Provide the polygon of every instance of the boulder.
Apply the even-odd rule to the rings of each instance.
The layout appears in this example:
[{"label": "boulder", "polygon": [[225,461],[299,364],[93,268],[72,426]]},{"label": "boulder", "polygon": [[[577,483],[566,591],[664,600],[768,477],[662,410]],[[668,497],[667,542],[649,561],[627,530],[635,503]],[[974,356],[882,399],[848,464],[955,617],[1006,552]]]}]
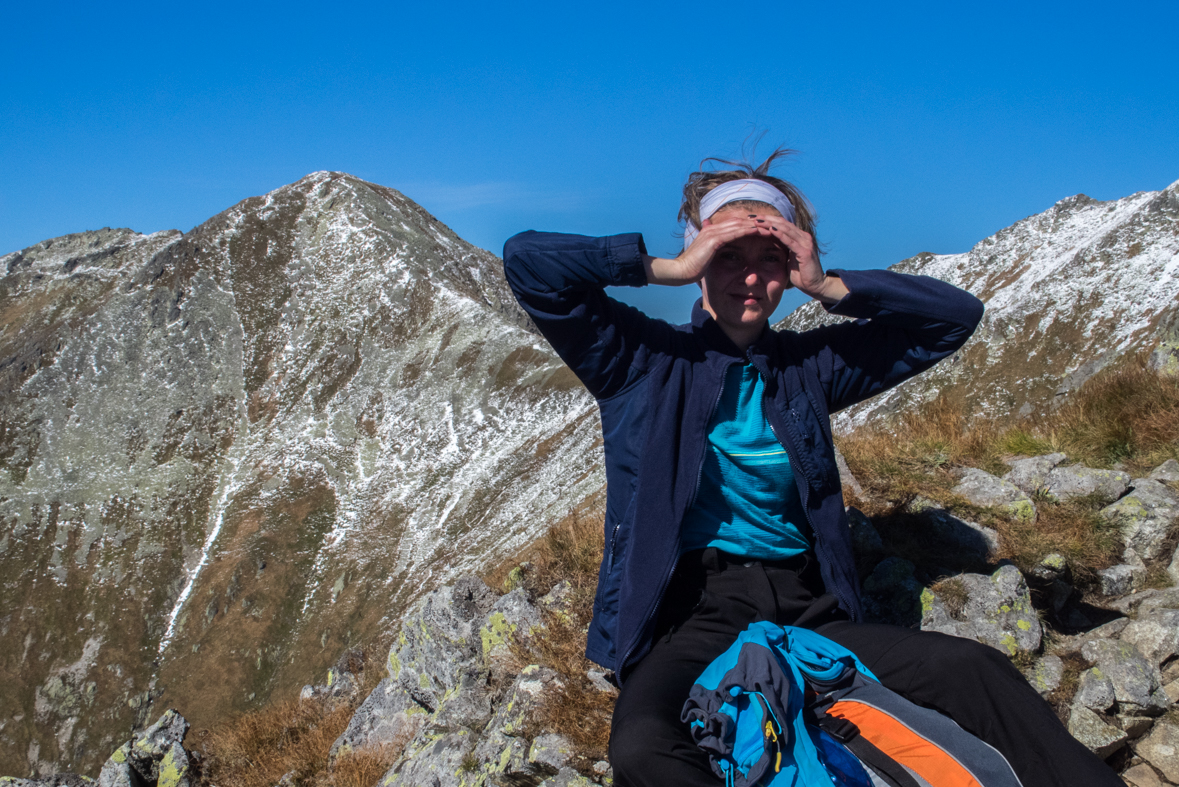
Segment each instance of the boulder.
[{"label": "boulder", "polygon": [[503,702],[499,704],[483,735],[474,750],[473,757],[481,770],[481,774],[488,782],[505,785],[536,784],[558,771],[542,759],[530,761],[531,746],[524,736],[544,705],[546,698],[563,687],[555,671],[536,665],[530,665],[520,672]]},{"label": "boulder", "polygon": [[1179,610],[1154,609],[1140,615],[1137,619],[1129,622],[1120,637],[1121,641],[1132,645],[1156,667],[1160,667],[1164,662],[1179,654]]},{"label": "boulder", "polygon": [[1128,769],[1122,775],[1123,778],[1130,787],[1165,787],[1164,784],[1151,766],[1145,763],[1140,763]]},{"label": "boulder", "polygon": [[1129,736],[1122,730],[1107,723],[1093,711],[1083,706],[1075,705],[1071,709],[1067,727],[1070,734],[1093,752],[1100,758],[1105,759],[1120,749],[1127,741]]},{"label": "boulder", "polygon": [[1148,476],[1149,479],[1164,482],[1175,483],[1179,482],[1179,462],[1174,459],[1170,459],[1165,462],[1154,469]]},{"label": "boulder", "polygon": [[1098,572],[1099,592],[1106,597],[1122,596],[1128,594],[1133,590],[1133,586],[1135,567],[1125,564],[1118,564],[1102,570]]},{"label": "boulder", "polygon": [[1039,693],[1041,697],[1046,697],[1058,688],[1063,680],[1064,666],[1062,659],[1055,655],[1047,655],[1040,659],[1030,668],[1023,673],[1034,689]]},{"label": "boulder", "polygon": [[0,787],[91,787],[97,783],[88,777],[74,774],[56,774],[54,775],[29,779],[4,776],[0,778]]},{"label": "boulder", "polygon": [[842,486],[846,487],[858,498],[865,498],[865,492],[852,473],[842,453],[836,447],[835,452],[835,459]]},{"label": "boulder", "polygon": [[1066,580],[1068,573],[1068,564],[1066,558],[1058,553],[1051,553],[1042,559],[1030,572],[1030,578],[1045,584]]},{"label": "boulder", "polygon": [[467,575],[451,586],[441,588],[426,595],[403,620],[400,633],[389,653],[387,664],[391,680],[398,683],[418,704],[433,712],[447,693],[453,691],[475,660],[481,657],[483,651],[480,630],[497,599],[494,593],[477,577]]},{"label": "boulder", "polygon": [[540,787],[596,787],[596,783],[585,777],[572,768],[566,767],[561,769],[557,775],[541,783]]},{"label": "boulder", "polygon": [[543,625],[539,611],[529,602],[527,592],[520,586],[496,600],[489,610],[486,618],[479,627],[480,650],[484,663],[490,665],[509,656],[509,643],[513,637],[527,638]]},{"label": "boulder", "polygon": [[1079,678],[1077,691],[1074,697],[1074,703],[1102,713],[1109,711],[1115,703],[1115,692],[1112,682],[1095,666],[1082,672]]},{"label": "boulder", "polygon": [[188,755],[181,744],[189,728],[188,722],[175,710],[169,709],[150,727],[133,735],[132,739],[115,751],[101,769],[97,782],[100,787],[138,787],[145,783],[159,787],[190,787],[189,773],[190,765]]},{"label": "boulder", "polygon": [[923,515],[931,530],[931,535],[951,546],[957,552],[977,562],[987,562],[999,549],[1001,544],[997,531],[971,521],[959,518],[927,498],[918,497],[906,506],[909,512]]},{"label": "boulder", "polygon": [[536,737],[529,750],[527,759],[530,764],[551,768],[553,772],[557,772],[572,760],[574,751],[573,744],[563,735],[552,733],[546,733]]},{"label": "boulder", "polygon": [[1101,515],[1120,524],[1125,545],[1135,550],[1142,559],[1151,560],[1158,556],[1162,549],[1170,529],[1179,518],[1179,496],[1159,481],[1143,478],[1133,480],[1133,490],[1124,497],[1101,510]]},{"label": "boulder", "polygon": [[1027,522],[1034,521],[1036,513],[1034,505],[1026,493],[1015,485],[976,468],[967,468],[959,474],[959,483],[951,490],[974,505],[997,508],[1015,518]]},{"label": "boulder", "polygon": [[353,714],[346,729],[334,743],[329,754],[329,761],[334,762],[337,757],[348,751],[409,740],[416,736],[428,720],[428,712],[411,697],[399,684],[385,677]]},{"label": "boulder", "polygon": [[383,787],[420,787],[425,784],[434,787],[465,787],[474,781],[478,765],[470,755],[475,743],[475,736],[467,731],[462,731],[435,736],[423,741],[415,741],[400,760],[377,782]]},{"label": "boulder", "polygon": [[1167,721],[1159,721],[1148,736],[1136,744],[1135,752],[1156,769],[1170,782],[1179,782],[1179,727]]},{"label": "boulder", "polygon": [[1160,716],[1169,707],[1169,701],[1161,686],[1162,679],[1159,669],[1149,661],[1130,643],[1111,640],[1096,640],[1086,643],[1081,650],[1081,655],[1093,664],[1100,673],[1112,683],[1119,713],[1145,716]]},{"label": "boulder", "polygon": [[1150,354],[1149,363],[1150,368],[1163,375],[1173,377],[1179,376],[1179,341],[1162,341]]},{"label": "boulder", "polygon": [[1075,465],[1068,467],[1057,467],[1049,473],[1044,486],[1044,493],[1058,500],[1064,501],[1095,494],[1106,500],[1117,500],[1126,492],[1130,485],[1130,476],[1124,472],[1113,470],[1096,469]]},{"label": "boulder", "polygon": [[1053,453],[1040,456],[1008,461],[1011,470],[1002,476],[1002,480],[1006,481],[1014,485],[1029,495],[1033,494],[1043,489],[1047,482],[1049,473],[1060,464],[1068,458],[1062,453]]},{"label": "boulder", "polygon": [[[1022,575],[1014,565],[1003,565],[991,575],[964,574],[942,583],[939,593],[927,588],[921,596],[923,614],[920,628],[973,639],[996,648],[1009,655],[1020,653],[1033,653],[1039,650],[1042,638],[1042,627],[1031,601],[1030,591]],[[944,598],[952,593],[956,597],[949,606]]]}]

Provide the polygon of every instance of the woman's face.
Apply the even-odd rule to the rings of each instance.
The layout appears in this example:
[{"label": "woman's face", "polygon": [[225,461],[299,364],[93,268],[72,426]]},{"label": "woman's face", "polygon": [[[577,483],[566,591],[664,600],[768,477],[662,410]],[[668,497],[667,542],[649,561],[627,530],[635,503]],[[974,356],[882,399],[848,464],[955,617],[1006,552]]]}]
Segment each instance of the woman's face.
[{"label": "woman's face", "polygon": [[[755,338],[777,307],[788,284],[787,251],[773,236],[749,235],[733,241],[718,249],[701,280],[704,307],[733,339],[734,333]],[[751,210],[741,207],[723,207],[711,217],[712,223],[749,215]],[[758,211],[759,215],[781,216],[776,210],[767,206]]]}]

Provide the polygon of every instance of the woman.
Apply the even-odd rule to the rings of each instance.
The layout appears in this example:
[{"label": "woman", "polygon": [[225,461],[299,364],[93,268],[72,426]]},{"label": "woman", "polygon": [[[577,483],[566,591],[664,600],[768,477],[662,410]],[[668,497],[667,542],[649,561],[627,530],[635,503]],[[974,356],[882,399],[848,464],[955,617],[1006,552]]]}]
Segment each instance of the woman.
[{"label": "woman", "polygon": [[[599,402],[607,477],[606,541],[586,654],[616,673],[621,689],[614,715],[609,752],[618,785],[716,785],[706,754],[694,745],[679,715],[694,679],[754,620],[812,628],[852,650],[887,687],[918,703],[938,709],[1005,754],[1024,785],[1120,785],[1110,770],[1068,734],[1053,713],[1000,653],[970,640],[862,622],[858,586],[828,416],[925,370],[963,345],[981,319],[983,305],[969,294],[936,279],[879,271],[825,271],[821,268],[809,204],[791,184],[768,174],[780,150],[758,166],[694,173],[685,186],[680,218],[687,223],[683,252],[673,259],[651,257],[637,233],[598,238],[527,231],[508,240],[504,252],[506,277],[522,307]],[[691,285],[702,288],[689,325],[672,326],[606,296],[606,285]],[[788,287],[795,287],[850,321],[801,333],[770,331],[768,321]]]}]

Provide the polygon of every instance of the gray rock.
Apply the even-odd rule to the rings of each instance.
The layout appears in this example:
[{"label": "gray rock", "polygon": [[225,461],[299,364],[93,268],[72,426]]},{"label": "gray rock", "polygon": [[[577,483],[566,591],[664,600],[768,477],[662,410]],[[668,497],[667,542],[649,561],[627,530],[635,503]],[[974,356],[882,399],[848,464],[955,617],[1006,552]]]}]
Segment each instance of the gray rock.
[{"label": "gray rock", "polygon": [[188,755],[181,744],[189,728],[188,722],[175,710],[169,709],[150,727],[133,735],[132,739],[115,751],[101,769],[98,780],[99,787],[138,787],[145,781],[149,784],[156,784],[160,787],[189,787],[190,781],[188,773],[190,766]]},{"label": "gray rock", "polygon": [[546,698],[562,688],[561,681],[553,670],[531,664],[519,673],[504,700],[497,707],[474,751],[474,759],[480,764],[481,772],[485,779],[497,784],[516,783],[536,783],[553,772],[547,766],[527,760],[531,747],[522,736],[543,706]]},{"label": "gray rock", "polygon": [[1050,472],[1044,486],[1045,493],[1058,500],[1063,501],[1090,495],[1098,495],[1107,500],[1116,500],[1126,492],[1130,484],[1130,476],[1122,471],[1087,468],[1082,466],[1058,467]]},{"label": "gray rock", "polygon": [[619,692],[618,688],[607,679],[606,673],[599,670],[592,669],[587,671],[587,677],[591,683],[597,690],[615,697]]},{"label": "gray rock", "polygon": [[1174,377],[1179,376],[1179,341],[1163,341],[1152,351],[1149,360],[1150,368],[1166,376]]},{"label": "gray rock", "polygon": [[1170,459],[1165,462],[1154,469],[1148,476],[1149,479],[1164,482],[1179,483],[1179,462],[1174,459]]},{"label": "gray rock", "polygon": [[1136,551],[1144,560],[1151,560],[1159,555],[1170,529],[1179,518],[1179,496],[1159,481],[1144,478],[1134,480],[1132,492],[1101,511],[1101,515],[1112,521],[1120,523],[1125,544]]},{"label": "gray rock", "polygon": [[555,774],[569,763],[573,756],[574,751],[573,744],[563,735],[552,733],[538,735],[531,745],[527,759],[530,764],[551,768],[551,773]]},{"label": "gray rock", "polygon": [[13,777],[0,777],[0,787],[86,787],[97,784],[94,780],[84,776],[73,774],[57,774],[49,776],[28,779]]},{"label": "gray rock", "polygon": [[[1031,601],[1030,591],[1022,575],[1014,565],[1003,565],[990,576],[978,574],[964,574],[952,579],[958,585],[954,589],[955,594],[966,596],[961,613],[955,616],[949,615],[943,599],[931,589],[926,589],[921,596],[923,615],[921,628],[973,639],[996,648],[1011,656],[1017,653],[1032,653],[1038,651],[1042,638],[1042,627]],[[942,596],[948,592],[943,584]]]},{"label": "gray rock", "polygon": [[1127,547],[1123,553],[1123,564],[1130,566],[1131,572],[1131,583],[1132,591],[1137,591],[1144,588],[1148,577],[1148,569],[1144,562],[1138,554],[1133,548]]},{"label": "gray rock", "polygon": [[852,473],[844,457],[837,447],[835,450],[835,459],[842,486],[847,487],[857,498],[861,498],[865,497],[864,490]]},{"label": "gray rock", "polygon": [[612,780],[613,776],[613,771],[609,762],[605,760],[594,762],[592,769],[597,776]]},{"label": "gray rock", "polygon": [[448,732],[466,729],[475,732],[481,732],[492,717],[493,711],[489,687],[489,674],[479,665],[469,665],[459,678],[458,685],[443,698],[427,725],[432,732]]},{"label": "gray rock", "polygon": [[1179,547],[1177,547],[1167,568],[1167,573],[1173,584],[1179,584]]},{"label": "gray rock", "polygon": [[958,518],[944,508],[925,498],[918,497],[906,507],[910,512],[924,514],[935,537],[952,545],[956,551],[978,561],[986,562],[999,550],[1001,543],[997,531],[968,520]]},{"label": "gray rock", "polygon": [[1121,635],[1121,640],[1132,645],[1156,667],[1160,667],[1165,661],[1179,654],[1179,610],[1152,609],[1128,623]]},{"label": "gray rock", "polygon": [[428,712],[411,697],[399,684],[387,678],[382,680],[353,714],[346,729],[332,746],[329,755],[329,763],[345,752],[356,749],[412,740],[424,726],[428,718]]},{"label": "gray rock", "polygon": [[1118,564],[1098,572],[1099,592],[1106,597],[1121,596],[1128,594],[1133,590],[1134,567],[1124,564]]},{"label": "gray rock", "polygon": [[1006,462],[1012,469],[1001,478],[1016,486],[1029,495],[1033,494],[1043,489],[1046,485],[1049,473],[1067,458],[1064,453],[1053,453],[1036,457],[1014,460]]},{"label": "gray rock", "polygon": [[1129,736],[1122,730],[1106,723],[1094,712],[1083,706],[1074,705],[1070,713],[1068,728],[1071,735],[1101,758],[1105,759],[1120,749],[1127,741]]},{"label": "gray rock", "polygon": [[1109,640],[1097,640],[1086,643],[1081,650],[1082,657],[1093,663],[1098,672],[1112,683],[1119,712],[1129,714],[1151,716],[1161,715],[1170,704],[1161,687],[1161,675],[1158,669],[1129,643]]},{"label": "gray rock", "polygon": [[526,638],[541,627],[542,623],[539,611],[529,602],[527,592],[522,588],[517,588],[496,600],[479,628],[481,653],[484,663],[490,665],[495,661],[508,656],[510,651],[509,644],[513,637]]},{"label": "gray rock", "polygon": [[879,563],[863,584],[865,613],[870,621],[905,626],[910,626],[921,621],[922,616],[922,593],[924,589],[914,576],[915,567],[911,562],[897,557],[889,557]]},{"label": "gray rock", "polygon": [[1171,782],[1179,782],[1179,726],[1166,721],[1160,721],[1154,727],[1150,734],[1135,746],[1135,752],[1160,772]]},{"label": "gray rock", "polygon": [[572,590],[572,586],[568,580],[561,580],[556,584],[543,596],[537,602],[544,608],[560,612],[568,612],[568,607]]},{"label": "gray rock", "polygon": [[1132,787],[1166,787],[1160,779],[1157,774],[1151,766],[1145,763],[1140,763],[1128,769],[1122,775],[1123,779]]},{"label": "gray rock", "polygon": [[1061,638],[1054,647],[1057,653],[1067,654],[1080,653],[1084,647],[1091,642],[1115,638],[1119,636],[1129,622],[1128,618],[1119,618],[1091,630],[1074,636]]},{"label": "gray rock", "polygon": [[1065,579],[1068,573],[1068,566],[1066,558],[1058,553],[1051,553],[1043,558],[1030,572],[1031,576],[1040,582],[1049,583]]},{"label": "gray rock", "polygon": [[473,662],[483,654],[480,630],[497,599],[492,591],[479,578],[468,576],[459,580],[455,585],[441,588],[426,595],[403,620],[399,637],[390,650],[387,663],[390,678],[401,686],[418,703],[433,712],[447,693],[454,690]]},{"label": "gray rock", "polygon": [[976,506],[995,507],[1015,518],[1027,522],[1034,521],[1036,513],[1034,505],[1026,493],[1015,485],[976,468],[967,468],[960,474],[959,483],[951,490]]},{"label": "gray rock", "polygon": [[1110,711],[1115,702],[1115,692],[1112,682],[1098,668],[1094,667],[1083,671],[1080,676],[1074,702],[1092,710],[1100,712]]},{"label": "gray rock", "polygon": [[852,539],[853,547],[856,556],[870,558],[882,555],[884,550],[882,540],[879,533],[868,518],[855,507],[849,507],[846,512]]},{"label": "gray rock", "polygon": [[540,787],[596,787],[595,782],[583,776],[574,769],[566,767],[561,769],[557,775],[541,783]]},{"label": "gray rock", "polygon": [[1023,673],[1031,685],[1042,697],[1046,697],[1059,687],[1063,679],[1064,667],[1062,659],[1055,655],[1047,655],[1040,659],[1030,668]]},{"label": "gray rock", "polygon": [[1140,737],[1149,731],[1156,722],[1156,718],[1133,715],[1119,714],[1116,718],[1118,725],[1127,735],[1132,740]]},{"label": "gray rock", "polygon": [[1169,589],[1148,589],[1137,592],[1123,598],[1108,602],[1106,606],[1125,615],[1130,615],[1154,609],[1164,608],[1179,609],[1179,587]]},{"label": "gray rock", "polygon": [[475,736],[465,730],[439,736],[423,741],[416,741],[406,752],[403,758],[384,775],[379,783],[383,787],[463,787],[474,780],[478,766],[471,756]]}]

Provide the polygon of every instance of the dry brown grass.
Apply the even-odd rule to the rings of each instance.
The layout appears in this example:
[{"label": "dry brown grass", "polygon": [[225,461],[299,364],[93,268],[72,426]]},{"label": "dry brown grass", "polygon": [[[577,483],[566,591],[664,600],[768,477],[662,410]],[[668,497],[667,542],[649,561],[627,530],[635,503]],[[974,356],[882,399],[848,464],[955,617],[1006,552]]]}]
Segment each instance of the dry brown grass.
[{"label": "dry brown grass", "polygon": [[395,762],[403,750],[405,743],[353,750],[338,758],[335,763],[328,783],[333,787],[373,787]]},{"label": "dry brown grass", "polygon": [[354,710],[353,705],[345,703],[334,707],[323,701],[288,700],[271,704],[259,710],[245,714],[218,730],[210,732],[203,742],[205,755],[203,773],[206,783],[239,787],[273,787],[286,773],[292,773],[298,783],[326,783],[327,757],[331,746],[347,726]]},{"label": "dry brown grass", "polygon": [[560,732],[572,741],[583,766],[605,758],[614,698],[596,688],[586,676],[588,670],[599,668],[583,656],[586,632],[592,613],[592,604],[604,542],[602,498],[597,496],[571,512],[544,537],[516,560],[493,571],[486,579],[493,587],[500,586],[522,559],[531,564],[522,580],[534,595],[542,595],[563,580],[570,584],[570,599],[561,612],[545,612],[546,635],[514,643],[515,657],[523,664],[534,663],[551,668],[561,676],[565,687],[550,696],[535,723],[537,730]]},{"label": "dry brown grass", "polygon": [[942,397],[902,416],[888,426],[857,430],[837,442],[866,495],[848,501],[879,520],[888,546],[897,554],[920,561],[930,549],[920,531],[913,533],[914,517],[904,515],[904,506],[918,496],[930,498],[963,516],[999,530],[1004,544],[1004,556],[1026,571],[1050,552],[1061,552],[1083,581],[1115,561],[1121,546],[1117,528],[1096,513],[1108,500],[1082,499],[1059,503],[1041,497],[1035,501],[1039,512],[1035,524],[1022,523],[966,504],[952,493],[955,468],[976,467],[1000,475],[1008,470],[1003,459],[1062,451],[1073,461],[1092,467],[1108,467],[1118,462],[1133,475],[1140,475],[1169,458],[1179,457],[1179,380],[1160,375],[1149,369],[1144,356],[1134,357],[1093,377],[1056,412],[1037,419],[971,417],[957,400]]},{"label": "dry brown grass", "polygon": [[1111,372],[1095,376],[1053,416],[1048,427],[1063,450],[1071,456],[1097,467],[1107,467],[1120,462],[1133,474],[1141,474],[1170,458],[1179,458],[1179,378],[1162,376],[1149,368],[1145,354],[1129,359]]},{"label": "dry brown grass", "polygon": [[334,669],[351,672],[359,678],[360,688],[352,697],[281,700],[241,715],[212,730],[201,730],[198,738],[203,756],[200,784],[224,787],[271,787],[289,772],[297,784],[313,787],[372,787],[396,760],[406,742],[394,742],[384,746],[355,750],[339,757],[329,772],[328,755],[332,745],[344,731],[356,709],[380,679],[380,668],[365,668],[384,663],[362,650],[351,650],[341,657]]}]

